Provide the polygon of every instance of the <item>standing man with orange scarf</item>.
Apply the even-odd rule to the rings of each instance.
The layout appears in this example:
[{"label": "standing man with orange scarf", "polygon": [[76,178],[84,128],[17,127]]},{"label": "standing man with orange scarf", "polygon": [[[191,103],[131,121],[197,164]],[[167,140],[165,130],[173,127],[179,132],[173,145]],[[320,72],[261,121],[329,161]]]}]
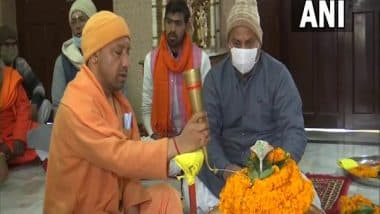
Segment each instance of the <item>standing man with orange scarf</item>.
[{"label": "standing man with orange scarf", "polygon": [[[209,57],[198,47],[192,43],[190,34],[186,31],[191,28],[190,17],[190,12],[186,0],[169,0],[165,8],[164,25],[165,31],[162,33],[159,46],[147,54],[144,63],[144,77],[142,95],[142,117],[145,128],[147,132],[152,139],[158,139],[163,137],[176,136],[180,134],[184,126],[191,116],[191,107],[187,89],[186,88],[182,73],[191,68],[200,69],[201,77],[203,81],[211,67]],[[174,176],[180,174],[180,169],[172,159],[169,166],[169,175]],[[186,199],[186,206],[190,203]],[[182,188],[186,189],[185,184]]]},{"label": "standing man with orange scarf", "polygon": [[0,59],[0,153],[3,153],[6,161],[10,164],[23,164],[34,160],[37,156],[34,150],[29,149],[27,146],[26,136],[28,131],[38,125],[32,122],[31,113],[31,105],[22,84],[22,78],[16,70],[11,67],[5,66]]},{"label": "standing man with orange scarf", "polygon": [[200,69],[201,75],[203,80],[210,69],[210,61],[206,53],[192,43],[190,35],[186,31],[190,26],[190,12],[185,0],[170,0],[166,6],[164,21],[165,30],[162,34],[160,39],[159,46],[147,54],[144,64],[144,76],[142,98],[142,113],[144,125],[150,137],[154,139],[165,137],[178,135],[181,131],[189,118],[191,114],[191,107],[187,91],[184,85],[182,72],[192,68]]}]

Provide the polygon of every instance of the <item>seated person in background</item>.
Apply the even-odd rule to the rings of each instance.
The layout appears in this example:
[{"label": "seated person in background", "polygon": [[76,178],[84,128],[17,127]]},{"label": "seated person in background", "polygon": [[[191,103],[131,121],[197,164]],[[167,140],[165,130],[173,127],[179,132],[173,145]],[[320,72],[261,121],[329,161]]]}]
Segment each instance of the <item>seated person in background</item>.
[{"label": "seated person in background", "polygon": [[72,38],[63,43],[62,48],[62,52],[57,58],[55,62],[53,77],[52,82],[52,98],[53,110],[56,111],[68,83],[75,78],[76,74],[80,69],[80,67],[83,63],[83,56],[81,48],[81,39],[83,27],[87,21],[92,15],[96,13],[97,9],[91,0],[76,0],[72,5],[69,11],[69,16],[68,14],[70,28],[72,33]]},{"label": "seated person in background", "polygon": [[154,179],[167,178],[168,166],[168,161],[180,152],[189,152],[197,150],[206,144],[208,140],[208,127],[207,122],[200,123],[196,122],[201,119],[207,120],[205,113],[196,114],[190,119],[179,136],[174,139],[163,138],[150,143],[141,143],[136,118],[127,99],[123,96],[121,91],[125,83],[129,66],[130,34],[128,26],[123,18],[107,11],[101,11],[90,18],[83,29],[82,42],[82,49],[85,63],[75,79],[69,84],[58,108],[53,128],[49,153],[49,159],[44,207],[44,213],[174,213],[183,213],[179,194],[168,185],[161,185],[144,188],[140,183],[140,179]]},{"label": "seated person in background", "polygon": [[51,105],[50,101],[46,97],[45,90],[40,80],[32,70],[30,66],[25,59],[19,56],[18,55],[17,36],[15,31],[8,26],[4,25],[5,26],[0,26],[0,57],[4,62],[8,66],[12,67],[19,72],[22,77],[22,83],[29,99],[31,100],[32,114],[32,119],[41,123],[45,123],[49,119],[51,111]]},{"label": "seated person in background", "polygon": [[34,150],[29,149],[27,145],[26,138],[27,132],[38,125],[31,120],[31,106],[25,91],[22,85],[22,78],[17,71],[10,67],[4,65],[1,60],[0,67],[0,153],[4,153],[6,161],[10,164],[21,164],[33,161],[37,156]]},{"label": "seated person in background", "polygon": [[[206,77],[203,90],[205,105],[209,121],[211,141],[207,148],[211,165],[219,169],[240,170],[244,165],[250,153],[250,148],[258,140],[265,140],[275,147],[280,147],[291,154],[292,158],[297,162],[302,158],[307,142],[305,133],[301,99],[299,93],[290,73],[286,67],[261,49],[263,32],[260,23],[256,0],[237,0],[230,11],[227,21],[228,45],[230,49],[230,55],[213,67]],[[219,171],[215,176],[204,164],[196,183],[196,195],[198,204],[204,212],[217,205],[220,192],[231,172]]]}]

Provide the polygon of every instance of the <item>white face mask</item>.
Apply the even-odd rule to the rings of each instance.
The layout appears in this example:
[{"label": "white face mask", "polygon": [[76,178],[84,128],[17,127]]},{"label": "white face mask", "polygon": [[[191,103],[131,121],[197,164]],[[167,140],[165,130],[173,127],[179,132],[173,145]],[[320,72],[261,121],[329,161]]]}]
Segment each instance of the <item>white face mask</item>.
[{"label": "white face mask", "polygon": [[72,39],[74,40],[72,40],[74,45],[78,48],[81,48],[81,37],[78,37],[73,35]]},{"label": "white face mask", "polygon": [[232,64],[241,74],[245,74],[249,72],[254,67],[258,50],[257,48],[250,49],[232,48],[231,47]]}]

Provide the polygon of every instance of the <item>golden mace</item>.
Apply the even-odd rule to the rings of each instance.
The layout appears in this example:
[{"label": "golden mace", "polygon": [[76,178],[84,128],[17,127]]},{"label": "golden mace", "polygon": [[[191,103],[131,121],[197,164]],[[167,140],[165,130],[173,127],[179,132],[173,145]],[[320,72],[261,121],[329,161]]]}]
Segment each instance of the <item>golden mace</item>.
[{"label": "golden mace", "polygon": [[[203,107],[202,86],[201,77],[199,69],[188,69],[190,70],[186,70],[183,74],[185,82],[189,96],[193,114],[196,113],[204,111]],[[209,163],[207,150],[206,146],[202,148],[204,154],[206,165],[210,171],[211,171],[216,174],[218,170],[219,169],[212,168]],[[197,121],[200,122],[204,122],[202,121]]]}]

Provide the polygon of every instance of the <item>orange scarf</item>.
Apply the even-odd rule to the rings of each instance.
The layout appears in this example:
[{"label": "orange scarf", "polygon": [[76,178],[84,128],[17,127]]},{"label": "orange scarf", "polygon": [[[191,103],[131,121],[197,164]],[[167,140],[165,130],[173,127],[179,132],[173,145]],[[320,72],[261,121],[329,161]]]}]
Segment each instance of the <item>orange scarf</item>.
[{"label": "orange scarf", "polygon": [[[152,112],[152,116],[151,120],[154,133],[158,134],[162,136],[167,136],[172,127],[171,116],[171,112],[172,110],[170,100],[171,102],[169,87],[169,72],[180,73],[184,72],[184,71],[193,67],[193,63],[192,44],[190,36],[187,32],[184,38],[182,53],[179,60],[176,60],[171,54],[171,52],[167,44],[167,38],[164,32],[160,40],[156,61],[154,69],[153,84]],[[191,107],[187,89],[183,85],[182,90],[182,96],[183,98],[186,116],[186,121],[191,117]]]},{"label": "orange scarf", "polygon": [[6,66],[4,67],[3,68],[3,79],[2,84],[0,90],[0,109],[5,109],[12,105],[15,102],[18,95],[17,90],[16,90],[18,85],[22,79],[22,78],[18,73],[17,71],[10,67]]},{"label": "orange scarf", "polygon": [[[114,109],[108,101],[105,95],[102,87],[91,70],[86,65],[82,65],[80,70],[76,76],[75,81],[70,82],[70,83],[66,89],[71,94],[77,94],[77,96],[65,96],[62,98],[61,102],[70,108],[80,120],[85,122],[88,127],[99,132],[105,137],[116,135],[120,138],[126,138],[136,140],[140,139],[139,131],[135,114],[129,103],[123,95],[121,91],[114,92],[113,95],[115,99],[118,103],[121,111],[120,115],[116,114]],[[103,126],[99,126],[99,122],[94,118],[92,118],[87,115],[81,114],[81,112],[86,112],[88,107],[87,105],[80,105],[81,100],[86,100],[88,95],[79,92],[87,90],[91,97],[95,100],[100,103],[103,110],[102,114],[106,115],[109,125],[113,127],[113,128]],[[126,132],[119,132],[123,129],[121,123],[122,115],[127,112],[132,112],[132,121],[131,132],[128,132],[128,137]],[[90,109],[90,111],[96,111],[96,109]],[[118,130],[117,134],[114,130]]]}]

